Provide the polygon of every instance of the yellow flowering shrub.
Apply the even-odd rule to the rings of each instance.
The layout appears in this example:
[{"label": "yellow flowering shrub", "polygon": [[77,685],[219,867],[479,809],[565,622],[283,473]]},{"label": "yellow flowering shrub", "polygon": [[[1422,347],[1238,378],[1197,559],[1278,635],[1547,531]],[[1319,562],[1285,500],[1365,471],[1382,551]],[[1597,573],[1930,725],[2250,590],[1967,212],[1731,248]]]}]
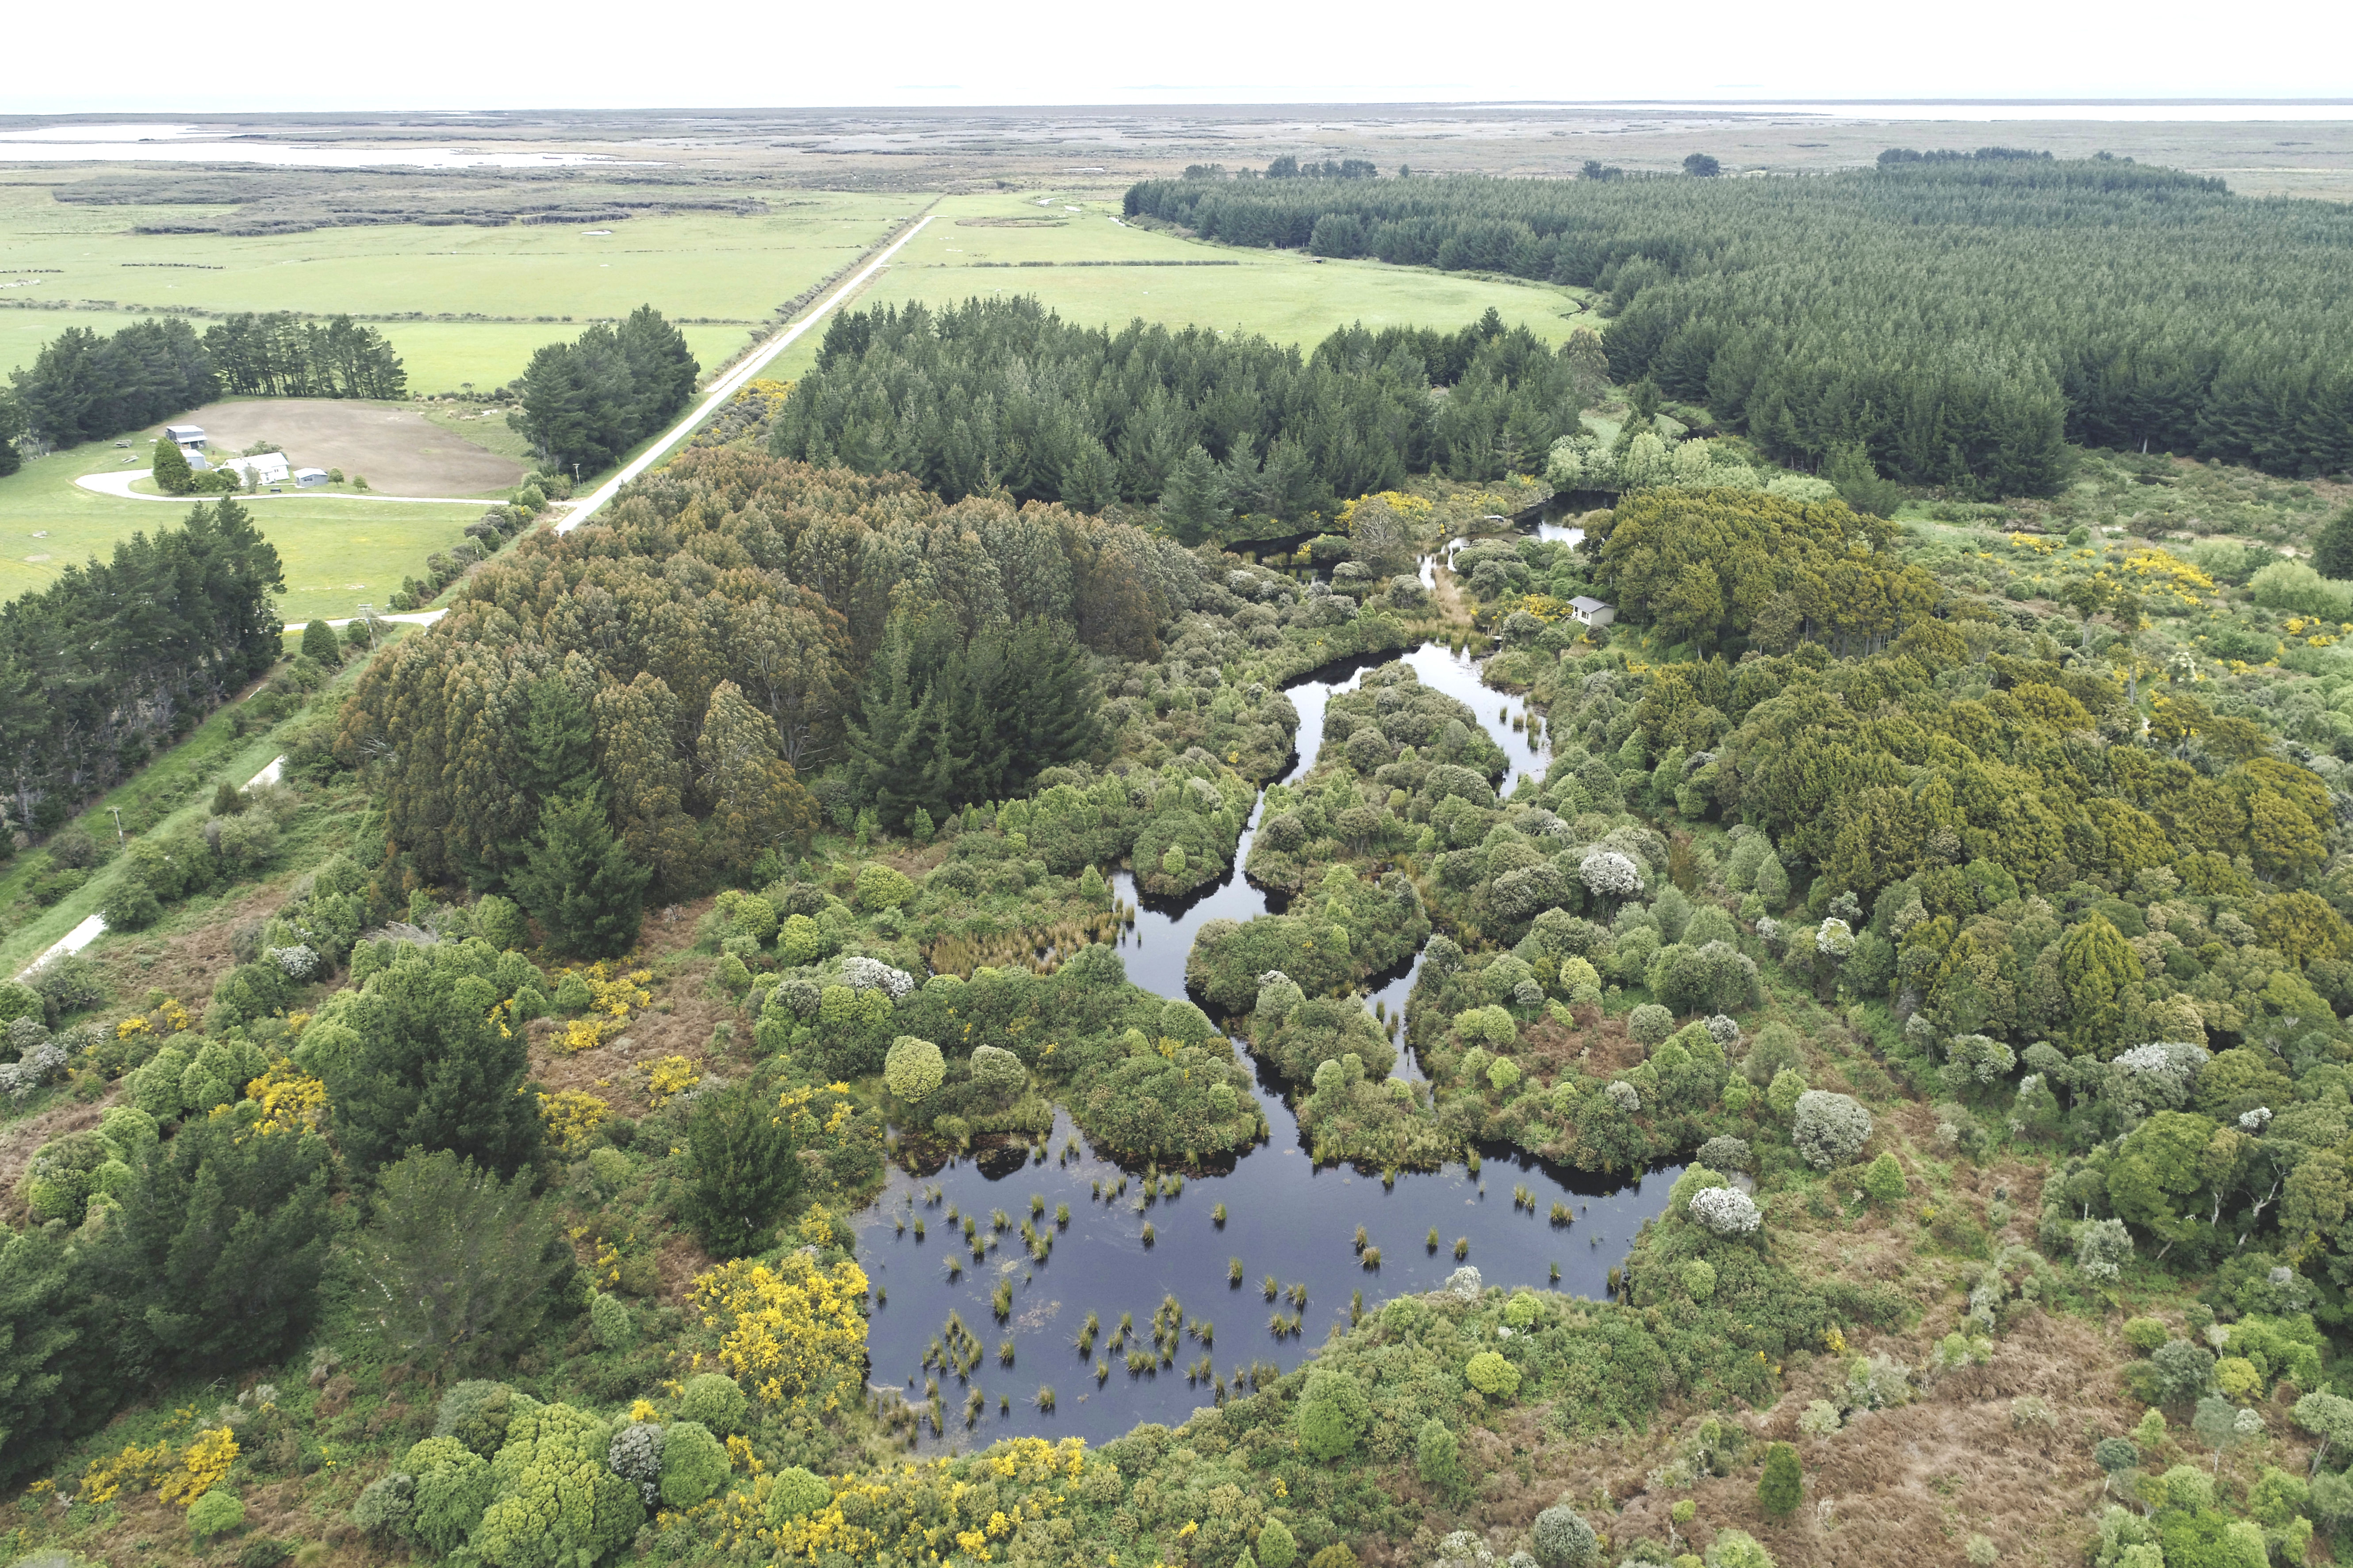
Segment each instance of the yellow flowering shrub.
[{"label": "yellow flowering shrub", "polygon": [[246,1085],[245,1097],[259,1104],[261,1115],[249,1135],[264,1136],[292,1131],[317,1131],[322,1127],[328,1106],[326,1088],[322,1080],[303,1072],[287,1058],[277,1059],[263,1075]]},{"label": "yellow flowering shrub", "polygon": [[620,1034],[629,1024],[635,1009],[642,1009],[652,1001],[648,986],[652,979],[651,971],[639,969],[615,977],[602,961],[584,970],[567,969],[552,977],[551,984],[559,988],[566,978],[577,976],[590,994],[590,1004],[580,1017],[570,1021],[555,1043],[559,1050],[573,1052],[588,1049]]},{"label": "yellow flowering shrub", "polygon": [[567,1154],[585,1149],[592,1133],[610,1114],[608,1102],[581,1091],[560,1091],[554,1094],[539,1093],[540,1110],[550,1138]]},{"label": "yellow flowering shrub", "polygon": [[239,1450],[233,1434],[226,1427],[216,1427],[200,1434],[182,1453],[179,1465],[163,1477],[158,1490],[164,1501],[186,1508],[227,1478]]},{"label": "yellow flowering shrub", "polygon": [[903,1563],[941,1562],[955,1554],[983,1563],[1004,1558],[1013,1536],[1025,1524],[1062,1515],[1070,1491],[1089,1464],[1082,1440],[1023,1437],[998,1443],[978,1455],[940,1459],[831,1479],[832,1499],[822,1508],[772,1522],[769,1499],[778,1478],[764,1474],[726,1498],[722,1528],[722,1549],[747,1545],[765,1549],[777,1561],[816,1562],[836,1552],[861,1563],[886,1553]]},{"label": "yellow flowering shrub", "polygon": [[147,1448],[132,1445],[106,1458],[92,1461],[79,1490],[80,1500],[96,1505],[113,1500],[125,1489],[142,1490],[159,1482],[170,1468],[172,1458],[169,1442],[160,1441]]},{"label": "yellow flowering shrub", "polygon": [[1430,517],[1435,510],[1434,503],[1429,500],[1402,492],[1389,490],[1361,496],[1343,503],[1336,519],[1341,532],[1351,531],[1356,510],[1366,502],[1377,500],[1386,503],[1391,510],[1410,522],[1420,522]]},{"label": "yellow flowering shrub", "polygon": [[870,1282],[856,1263],[846,1259],[825,1270],[797,1251],[770,1265],[738,1258],[697,1278],[690,1298],[706,1327],[721,1332],[719,1361],[764,1400],[778,1405],[807,1393],[833,1375],[855,1373],[865,1351],[867,1328],[863,1307]]},{"label": "yellow flowering shrub", "polygon": [[701,1070],[685,1057],[673,1055],[660,1059],[649,1068],[648,1091],[649,1106],[657,1109],[669,1099],[692,1087],[701,1078]]},{"label": "yellow flowering shrub", "polygon": [[121,1040],[153,1033],[153,1027],[144,1016],[134,1016],[119,1021],[116,1030],[116,1037]]}]

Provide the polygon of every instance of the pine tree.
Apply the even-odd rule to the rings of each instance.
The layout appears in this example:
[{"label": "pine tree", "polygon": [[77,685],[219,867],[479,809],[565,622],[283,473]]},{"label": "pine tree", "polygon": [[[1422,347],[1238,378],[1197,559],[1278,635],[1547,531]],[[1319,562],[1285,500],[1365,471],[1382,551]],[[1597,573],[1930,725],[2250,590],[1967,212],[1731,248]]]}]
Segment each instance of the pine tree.
[{"label": "pine tree", "polygon": [[1042,770],[1085,755],[1100,740],[1097,693],[1088,661],[1067,626],[1035,617],[1019,627],[1011,642],[1007,663],[1018,683],[999,720],[1018,737],[1010,749],[1007,781],[1009,787],[1024,788]]},{"label": "pine tree", "polygon": [[501,1359],[528,1339],[546,1313],[549,1287],[575,1265],[523,1176],[508,1184],[447,1150],[413,1152],[383,1172],[371,1221],[355,1246],[358,1278],[356,1316],[385,1350],[429,1373],[448,1363],[465,1365]]},{"label": "pine tree", "polygon": [[96,1247],[93,1284],[117,1318],[109,1333],[119,1352],[159,1374],[226,1369],[280,1354],[315,1321],[333,1226],[328,1207],[330,1153],[325,1139],[305,1131],[257,1135],[247,1111],[191,1120],[150,1152]]},{"label": "pine tree", "polygon": [[522,1091],[531,1067],[523,1030],[501,1024],[492,1011],[500,994],[491,983],[434,955],[456,950],[403,947],[369,986],[373,1005],[353,1024],[359,1039],[347,1043],[326,1072],[338,1145],[353,1173],[364,1177],[415,1148],[451,1151],[486,1169],[509,1176],[538,1157],[544,1131],[535,1100]]},{"label": "pine tree", "polygon": [[509,879],[517,897],[537,920],[550,945],[559,952],[590,957],[618,956],[635,944],[641,922],[643,896],[652,868],[634,863],[608,825],[600,790],[552,799],[543,809],[530,859]]},{"label": "pine tree", "polygon": [[690,1173],[683,1196],[682,1214],[714,1257],[728,1258],[748,1255],[765,1246],[770,1227],[789,1205],[797,1189],[800,1169],[790,1131],[774,1110],[774,1089],[744,1083],[702,1098],[689,1128]]},{"label": "pine tree", "polygon": [[2324,526],[2315,543],[2311,559],[2312,566],[2325,577],[2338,580],[2353,580],[2353,505],[2341,510]]},{"label": "pine tree", "polygon": [[882,822],[896,825],[907,810],[918,761],[916,711],[921,697],[913,669],[910,640],[904,622],[895,616],[885,632],[884,642],[860,691],[858,715],[845,721],[846,737],[852,758],[852,782],[860,795],[871,801]]},{"label": "pine tree", "polygon": [[81,1334],[66,1237],[37,1227],[11,1235],[0,1247],[0,1485],[12,1487],[51,1463],[74,1435],[103,1417],[107,1404],[102,1390],[69,1384],[70,1353]]},{"label": "pine tree", "polygon": [[313,619],[305,627],[300,645],[301,653],[328,670],[338,668],[342,662],[342,650],[333,630],[323,619]]},{"label": "pine tree", "polygon": [[588,709],[562,678],[550,676],[533,681],[527,689],[529,707],[525,728],[518,748],[514,769],[516,784],[526,799],[544,804],[562,796],[576,795],[595,784],[594,750],[595,726]]},{"label": "pine tree", "polygon": [[1171,470],[1159,502],[1160,515],[1170,534],[1189,547],[1204,542],[1227,521],[1229,514],[1219,504],[1219,477],[1216,465],[1203,447],[1197,444],[1187,449]]},{"label": "pine tree", "polygon": [[153,476],[158,488],[166,495],[184,496],[190,493],[194,485],[194,474],[185,454],[176,443],[168,437],[161,437],[155,441],[153,464]]}]

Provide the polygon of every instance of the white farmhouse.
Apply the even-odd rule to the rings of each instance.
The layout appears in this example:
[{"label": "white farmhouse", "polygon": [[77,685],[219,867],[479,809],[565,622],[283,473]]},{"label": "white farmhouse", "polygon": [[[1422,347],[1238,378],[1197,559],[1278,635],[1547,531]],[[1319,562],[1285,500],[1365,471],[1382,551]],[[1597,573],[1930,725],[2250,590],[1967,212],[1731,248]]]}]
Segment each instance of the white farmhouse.
[{"label": "white farmhouse", "polygon": [[287,482],[290,476],[290,466],[288,458],[281,451],[228,459],[218,465],[222,469],[237,474],[240,482],[248,486],[280,484]]}]

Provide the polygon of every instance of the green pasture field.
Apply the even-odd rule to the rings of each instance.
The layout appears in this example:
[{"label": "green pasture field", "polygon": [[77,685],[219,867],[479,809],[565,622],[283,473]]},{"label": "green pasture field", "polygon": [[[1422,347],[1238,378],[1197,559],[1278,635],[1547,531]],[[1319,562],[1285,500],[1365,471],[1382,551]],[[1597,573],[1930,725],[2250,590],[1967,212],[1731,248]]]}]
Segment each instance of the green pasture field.
[{"label": "green pasture field", "polygon": [[[1599,317],[1578,311],[1588,297],[1584,290],[1358,261],[1323,261],[1294,252],[1230,248],[1125,226],[1116,201],[1030,195],[956,195],[940,201],[932,222],[902,249],[856,303],[945,303],[998,292],[1033,294],[1068,319],[1120,327],[1132,319],[1251,331],[1308,347],[1346,324],[1459,327],[1493,306],[1508,324],[1523,324],[1548,343],[1560,342],[1578,324],[1600,328]],[[811,333],[781,356],[770,374],[789,380],[813,364],[821,334]],[[1073,266],[1082,262],[1234,262],[1229,266]],[[1007,221],[1046,222],[1052,226],[993,226]]]},{"label": "green pasture field", "polygon": [[[145,310],[181,306],[211,312],[285,310],[377,320],[406,360],[412,389],[427,394],[500,384],[518,374],[539,344],[575,334],[592,318],[618,317],[649,301],[672,319],[713,318],[721,323],[684,328],[707,370],[744,343],[751,326],[854,258],[924,205],[920,195],[763,190],[771,211],[756,217],[693,214],[620,219],[607,225],[371,226],[262,237],[132,233],[132,227],[218,209],[79,205],[52,201],[47,181],[0,185],[0,283],[20,282],[0,299],[116,302],[123,311],[0,310],[0,371],[27,363],[40,343],[70,325],[111,331]],[[406,313],[504,318],[482,322],[393,321]]]},{"label": "green pasture field", "polygon": [[[363,601],[382,609],[406,576],[420,575],[427,554],[454,545],[480,512],[462,506],[414,504],[291,494],[249,501],[259,530],[280,552],[286,584],[279,607],[287,621],[349,618]],[[123,453],[108,444],[93,443],[26,462],[19,473],[0,479],[0,601],[45,587],[66,567],[110,555],[117,540],[175,524],[187,514],[183,507],[93,494],[72,483],[77,475],[115,469]]]},{"label": "green pasture field", "polygon": [[[378,323],[404,363],[410,392],[428,395],[462,392],[469,382],[476,392],[485,393],[521,375],[534,352],[543,344],[575,338],[583,329],[579,324],[400,322]],[[680,328],[706,376],[751,341],[749,325],[687,325]]]}]

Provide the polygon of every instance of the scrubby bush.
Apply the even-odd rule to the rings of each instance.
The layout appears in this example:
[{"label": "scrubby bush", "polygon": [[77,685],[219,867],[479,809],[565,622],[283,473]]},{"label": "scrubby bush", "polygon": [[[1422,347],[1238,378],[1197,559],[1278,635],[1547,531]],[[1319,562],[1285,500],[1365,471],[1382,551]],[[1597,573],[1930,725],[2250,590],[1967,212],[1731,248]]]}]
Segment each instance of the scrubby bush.
[{"label": "scrubby bush", "polygon": [[486,1458],[495,1456],[504,1443],[512,1419],[541,1407],[539,1401],[503,1384],[486,1380],[464,1380],[451,1386],[439,1402],[434,1433],[435,1436],[454,1436],[470,1451]]},{"label": "scrubby bush", "polygon": [[245,1521],[246,1507],[236,1493],[224,1488],[216,1487],[201,1495],[189,1507],[185,1520],[191,1534],[201,1541],[242,1528]]},{"label": "scrubby bush", "polygon": [[491,1465],[452,1436],[428,1437],[413,1446],[401,1462],[401,1470],[413,1478],[413,1489],[406,1528],[408,1534],[436,1555],[447,1555],[461,1546],[478,1525],[492,1492]]},{"label": "scrubby bush", "polygon": [[855,896],[860,907],[870,913],[900,907],[913,897],[916,889],[912,880],[894,868],[879,862],[869,862],[861,868],[856,879]]},{"label": "scrubby bush", "polygon": [[1665,1007],[1655,1004],[1647,1003],[1637,1006],[1628,1015],[1627,1025],[1629,1035],[1645,1046],[1653,1047],[1663,1043],[1674,1031],[1673,1016]]},{"label": "scrubby bush", "polygon": [[1778,1441],[1767,1447],[1756,1494],[1760,1510],[1769,1519],[1779,1520],[1788,1518],[1796,1510],[1802,1495],[1802,1470],[1795,1445]]},{"label": "scrubby bush", "polygon": [[1826,1169],[1847,1162],[1859,1153],[1871,1136],[1873,1122],[1869,1111],[1851,1097],[1831,1091],[1808,1090],[1797,1099],[1791,1139],[1801,1154],[1817,1168]]},{"label": "scrubby bush", "polygon": [[1520,1373],[1497,1352],[1482,1351],[1472,1355],[1465,1368],[1466,1378],[1481,1394],[1492,1398],[1506,1399],[1515,1397],[1520,1381]]},{"label": "scrubby bush", "polygon": [[1863,1180],[1863,1190],[1873,1201],[1885,1206],[1900,1203],[1907,1194],[1908,1187],[1900,1164],[1891,1152],[1883,1151],[1866,1169]]},{"label": "scrubby bush", "polygon": [[1299,1399],[1294,1424],[1303,1451],[1312,1458],[1324,1462],[1343,1457],[1356,1450],[1370,1420],[1371,1407],[1364,1390],[1353,1376],[1344,1372],[1318,1369],[1311,1372]]},{"label": "scrubby bush", "polygon": [[637,1489],[642,1504],[650,1509],[659,1502],[664,1426],[649,1421],[627,1424],[615,1433],[607,1448],[607,1467],[615,1474]]},{"label": "scrubby bush", "polygon": [[1261,1568],[1291,1568],[1296,1558],[1296,1542],[1291,1531],[1280,1519],[1269,1519],[1262,1527],[1256,1542],[1256,1552]]},{"label": "scrubby bush", "polygon": [[591,1299],[589,1314],[592,1331],[599,1346],[607,1350],[622,1350],[634,1345],[637,1338],[636,1324],[626,1304],[617,1297],[598,1291]]},{"label": "scrubby bush", "polygon": [[899,1036],[885,1055],[884,1081],[893,1094],[911,1102],[919,1101],[941,1085],[944,1076],[944,1060],[939,1048],[934,1043],[910,1036]]},{"label": "scrubby bush", "polygon": [[1565,1500],[1537,1513],[1531,1535],[1531,1548],[1540,1568],[1593,1568],[1599,1555],[1599,1540],[1591,1526]]},{"label": "scrubby bush", "polygon": [[405,1471],[396,1470],[379,1477],[361,1491],[351,1510],[351,1521],[361,1531],[376,1536],[392,1536],[405,1530],[413,1511],[414,1477]]},{"label": "scrubby bush", "polygon": [[607,1468],[610,1427],[587,1413],[561,1404],[543,1406],[516,1415],[493,1464],[493,1497],[470,1543],[491,1568],[553,1568],[575,1558],[592,1563],[630,1540],[646,1517],[636,1489]]},{"label": "scrubby bush", "polygon": [[691,1376],[684,1384],[678,1409],[683,1420],[701,1424],[722,1436],[741,1431],[748,1407],[748,1398],[733,1378],[713,1372]]},{"label": "scrubby bush", "polygon": [[1416,1469],[1422,1481],[1450,1503],[1458,1503],[1469,1490],[1469,1479],[1461,1458],[1459,1436],[1443,1421],[1433,1415],[1422,1425],[1416,1439]]},{"label": "scrubby bush", "polygon": [[1776,1568],[1775,1561],[1764,1546],[1745,1531],[1728,1528],[1717,1531],[1704,1558],[1704,1568]]},{"label": "scrubby bush", "polygon": [[831,1489],[824,1480],[803,1467],[792,1466],[776,1472],[766,1502],[766,1516],[770,1525],[779,1525],[825,1509],[831,1500]]},{"label": "scrubby bush", "polygon": [[501,952],[521,949],[528,944],[528,930],[522,910],[512,900],[495,894],[486,894],[477,900],[472,911],[475,933]]},{"label": "scrubby bush", "polygon": [[661,1445],[659,1494],[662,1503],[672,1510],[689,1509],[716,1493],[727,1481],[731,1465],[725,1447],[707,1426],[689,1419],[670,1422],[664,1433]]}]

